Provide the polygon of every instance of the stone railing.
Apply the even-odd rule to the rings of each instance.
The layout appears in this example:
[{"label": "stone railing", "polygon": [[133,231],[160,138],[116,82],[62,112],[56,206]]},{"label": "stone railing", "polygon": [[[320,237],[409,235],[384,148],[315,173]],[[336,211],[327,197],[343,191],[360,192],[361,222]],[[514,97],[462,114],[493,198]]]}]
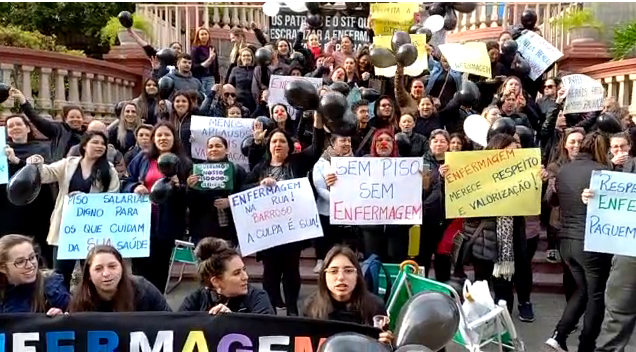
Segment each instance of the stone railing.
[{"label": "stone railing", "polygon": [[607,97],[615,97],[620,105],[629,107],[631,115],[636,115],[636,58],[618,61],[612,61],[583,68],[579,69],[577,73],[585,74],[595,79],[604,85]]},{"label": "stone railing", "polygon": [[[132,99],[141,85],[142,76],[125,66],[104,61],[45,51],[0,46],[0,66],[2,82],[16,87],[22,91],[25,96],[42,114],[60,118],[62,107],[68,104],[80,105],[86,114],[95,118],[109,120],[114,117],[114,105],[119,101]],[[2,104],[2,117],[12,114],[10,110],[14,105],[14,101],[10,98]]]},{"label": "stone railing", "polygon": [[237,27],[249,28],[250,22],[255,22],[258,28],[266,31],[269,22],[268,18],[262,11],[262,3],[240,3],[186,3],[172,4],[168,3],[152,4],[136,4],[136,12],[149,20],[154,34],[152,45],[156,48],[167,48],[171,42],[179,41],[184,47],[184,51],[189,52],[197,28],[202,27],[214,29],[229,29]]}]

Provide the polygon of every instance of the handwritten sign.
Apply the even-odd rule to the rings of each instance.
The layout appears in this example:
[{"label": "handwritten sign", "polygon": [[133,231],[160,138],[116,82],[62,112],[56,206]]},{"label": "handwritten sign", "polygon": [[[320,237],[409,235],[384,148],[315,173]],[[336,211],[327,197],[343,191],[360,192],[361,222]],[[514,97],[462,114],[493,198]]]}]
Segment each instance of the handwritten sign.
[{"label": "handwritten sign", "polygon": [[422,177],[420,173],[422,169],[422,158],[366,158],[348,157],[346,158],[332,158],[331,166],[333,171],[337,176],[337,181],[330,191],[330,220],[332,224],[367,225],[396,224],[422,224]]},{"label": "handwritten sign", "polygon": [[439,45],[439,49],[448,62],[451,68],[456,71],[480,76],[490,78],[492,77],[490,59],[488,55],[488,51],[484,42],[471,42],[463,44],[455,43]]},{"label": "handwritten sign", "polygon": [[[411,44],[417,48],[418,56],[416,61],[411,65],[404,68],[404,74],[414,77],[421,75],[424,70],[428,69],[428,56],[426,48],[426,35],[422,34],[410,34]],[[373,41],[375,46],[391,49],[391,36],[374,36]],[[395,76],[397,66],[390,66],[392,67],[382,68],[374,67],[375,73],[376,76],[393,77]]]},{"label": "handwritten sign", "polygon": [[414,15],[419,12],[419,3],[372,3],[370,7],[370,17],[373,21],[373,29],[375,35],[391,35],[396,31],[405,31],[407,32],[413,23]]},{"label": "handwritten sign", "polygon": [[584,246],[584,251],[606,253],[630,256],[636,256],[636,227],[633,220],[636,210],[636,174],[598,170],[592,172],[590,187],[595,194],[588,202]]},{"label": "handwritten sign", "polygon": [[518,51],[528,62],[531,68],[529,76],[532,80],[536,80],[538,78],[545,72],[547,68],[563,56],[562,52],[561,52],[542,37],[533,31],[528,31],[516,40],[518,45]]},{"label": "handwritten sign", "polygon": [[579,113],[595,111],[599,111],[603,109],[603,107],[605,92],[601,83],[588,76],[581,74],[575,74],[571,75],[565,76],[562,79],[562,84],[567,89],[567,93],[563,113]]},{"label": "handwritten sign", "polygon": [[268,88],[269,92],[268,106],[271,107],[276,104],[284,104],[287,106],[288,116],[293,119],[295,116],[295,110],[288,102],[285,97],[285,89],[288,84],[293,81],[302,80],[307,81],[314,85],[318,90],[322,85],[322,78],[321,78],[290,76],[272,75],[270,80],[270,84]]},{"label": "handwritten sign", "polygon": [[151,204],[147,195],[107,193],[95,194],[87,194],[81,193],[71,197],[66,196],[64,200],[58,247],[58,259],[85,259],[90,249],[96,245],[109,245],[115,247],[126,258],[148,257],[150,253],[149,245],[150,241],[151,211]]},{"label": "handwritten sign", "polygon": [[6,154],[4,151],[6,148],[6,127],[1,125],[0,130],[0,152],[0,167],[0,184],[8,184],[8,162]]},{"label": "handwritten sign", "polygon": [[445,205],[447,218],[459,218],[497,216],[523,216],[536,215],[540,213],[540,205],[542,184],[539,175],[541,168],[540,150],[536,148],[531,149],[499,150],[493,150],[454,152],[446,154],[446,164],[449,168],[445,184]]},{"label": "handwritten sign", "polygon": [[207,142],[210,137],[217,136],[224,137],[228,143],[228,159],[242,166],[249,171],[249,163],[247,157],[241,153],[241,143],[247,137],[252,135],[254,119],[198,116],[194,115],[191,119],[191,134],[192,138],[191,149],[192,158],[202,160],[207,160]]},{"label": "handwritten sign", "polygon": [[241,252],[244,256],[276,246],[323,236],[322,230],[313,192],[307,178],[302,178],[278,182],[272,187],[259,186],[243,192],[231,195],[229,199],[233,217],[235,222]]},{"label": "handwritten sign", "polygon": [[199,181],[195,186],[195,188],[209,190],[207,189],[222,190],[233,190],[234,170],[234,165],[229,162],[221,162],[217,163],[193,164],[193,174],[199,176]]}]

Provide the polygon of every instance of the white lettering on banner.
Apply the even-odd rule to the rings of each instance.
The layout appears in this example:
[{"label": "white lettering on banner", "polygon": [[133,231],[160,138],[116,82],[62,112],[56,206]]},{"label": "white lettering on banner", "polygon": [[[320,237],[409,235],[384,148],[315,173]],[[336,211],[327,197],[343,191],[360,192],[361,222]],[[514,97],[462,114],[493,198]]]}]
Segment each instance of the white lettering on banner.
[{"label": "white lettering on banner", "polygon": [[421,224],[422,218],[422,201],[421,197],[422,183],[422,158],[356,158],[352,157],[340,158],[336,157],[331,159],[331,171],[337,175],[337,182],[330,190],[330,220],[332,224],[365,225],[400,224],[408,225]]},{"label": "white lettering on banner", "polygon": [[603,105],[605,93],[604,89],[601,83],[588,76],[581,74],[575,74],[562,77],[562,84],[567,90],[567,94],[564,105],[563,113],[581,113],[586,112],[599,111],[603,109]]},{"label": "white lettering on banner", "polygon": [[249,170],[248,158],[241,153],[241,143],[247,136],[252,136],[254,119],[196,116],[191,117],[191,135],[192,139],[191,146],[192,159],[207,160],[207,142],[210,137],[217,136],[224,137],[228,143],[228,159],[236,163]]},{"label": "white lettering on banner", "polygon": [[59,233],[58,254],[57,259],[85,259],[90,249],[96,245],[110,245],[119,250],[123,257],[147,257],[151,254],[149,249],[151,218],[151,204],[147,195],[109,193],[95,194],[87,194],[81,193],[70,197],[65,196]]},{"label": "white lettering on banner", "polygon": [[240,193],[230,195],[229,199],[241,251],[243,256],[281,245],[323,236],[322,230],[312,189],[307,178],[302,178],[278,182],[272,187],[259,186]]},{"label": "white lettering on banner", "polygon": [[517,39],[518,47],[518,51],[528,62],[531,68],[529,76],[532,80],[535,80],[543,74],[547,68],[563,56],[561,52],[542,37],[533,31],[528,31]]},{"label": "white lettering on banner", "polygon": [[270,84],[268,88],[269,92],[269,97],[268,102],[269,108],[275,104],[286,104],[289,118],[294,119],[295,117],[295,110],[287,101],[285,97],[285,88],[290,82],[300,80],[308,81],[315,86],[317,90],[321,87],[323,82],[321,78],[304,77],[290,76],[272,75],[270,79]]}]

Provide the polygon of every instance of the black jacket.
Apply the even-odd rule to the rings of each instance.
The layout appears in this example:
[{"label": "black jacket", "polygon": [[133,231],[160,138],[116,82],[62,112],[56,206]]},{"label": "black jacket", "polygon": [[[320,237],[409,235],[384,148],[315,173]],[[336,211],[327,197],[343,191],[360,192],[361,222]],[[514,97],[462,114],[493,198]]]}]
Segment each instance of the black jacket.
[{"label": "black jacket", "polygon": [[239,102],[251,112],[255,110],[256,106],[251,90],[254,70],[254,66],[235,66],[231,72],[228,79],[228,83],[234,86],[237,94],[237,101]]},{"label": "black jacket", "polygon": [[178,311],[208,311],[213,307],[219,304],[225,304],[232,312],[239,313],[266,314],[272,315],[276,314],[267,294],[264,290],[249,285],[247,295],[229,298],[224,297],[205,287],[201,287],[185,298]]},{"label": "black jacket", "polygon": [[[133,284],[134,294],[134,312],[166,311],[171,312],[172,310],[161,292],[151,283],[143,277],[134,275],[131,275],[131,279]],[[101,312],[112,312],[112,306],[110,302],[100,301],[97,305],[96,311]]]},{"label": "black jacket", "polygon": [[558,172],[556,179],[556,192],[559,205],[561,209],[561,218],[562,226],[558,236],[563,238],[583,240],[585,235],[586,217],[587,206],[581,201],[581,194],[585,188],[589,188],[592,171],[597,170],[609,170],[609,166],[597,162],[593,160],[591,155],[587,153],[579,153],[574,160],[563,165]]}]

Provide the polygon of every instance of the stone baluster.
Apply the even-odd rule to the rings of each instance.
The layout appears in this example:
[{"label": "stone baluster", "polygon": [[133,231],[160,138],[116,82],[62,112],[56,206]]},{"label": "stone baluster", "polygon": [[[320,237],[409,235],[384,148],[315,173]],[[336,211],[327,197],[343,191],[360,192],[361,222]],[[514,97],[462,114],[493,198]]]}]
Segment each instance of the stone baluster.
[{"label": "stone baluster", "polygon": [[499,20],[498,9],[499,4],[497,3],[492,3],[490,4],[492,11],[491,10],[490,21],[490,27],[497,27],[499,26],[498,22]]},{"label": "stone baluster", "polygon": [[220,28],[220,20],[219,9],[216,5],[213,9],[213,14],[212,18],[214,25],[213,23],[213,28]]},{"label": "stone baluster", "polygon": [[[14,69],[14,64],[4,63],[0,63],[0,68],[2,71],[2,82],[7,85],[11,85],[11,75]],[[14,98],[9,97],[6,101],[2,103],[2,117],[4,118],[12,114],[10,110],[14,105]]]},{"label": "stone baluster", "polygon": [[486,3],[482,3],[477,6],[477,10],[479,10],[479,29],[488,27],[487,20],[488,22],[487,14],[487,10],[490,5],[491,4]]},{"label": "stone baluster", "polygon": [[473,30],[477,29],[478,28],[482,28],[477,26],[477,12],[478,10],[482,10],[483,12],[484,8],[482,7],[478,9],[477,9],[471,13],[470,14],[470,25],[471,23],[470,29]]},{"label": "stone baluster", "polygon": [[51,116],[52,111],[49,111],[52,109],[51,94],[50,76],[52,72],[51,68],[43,67],[39,69],[40,75],[40,81],[39,92],[37,102],[38,106],[42,109],[43,115]]},{"label": "stone baluster", "polygon": [[23,65],[21,67],[22,75],[22,79],[21,90],[26,99],[32,104],[34,103],[31,81],[32,72],[35,70],[35,66],[29,66]]},{"label": "stone baluster", "polygon": [[94,108],[92,98],[92,79],[94,78],[94,74],[90,73],[84,73],[82,80],[81,105],[85,112],[85,115],[90,115],[90,113],[94,111]]},{"label": "stone baluster", "polygon": [[228,29],[231,28],[230,25],[231,20],[229,15],[230,9],[227,7],[223,7],[223,16],[222,20],[223,26],[222,28]]},{"label": "stone baluster", "polygon": [[78,81],[81,76],[81,72],[76,71],[72,71],[70,72],[69,81],[69,97],[68,99],[70,103],[76,105],[80,105],[79,88],[79,81]]},{"label": "stone baluster", "polygon": [[93,82],[94,86],[93,93],[93,102],[95,106],[96,118],[102,118],[105,111],[105,106],[103,100],[103,86],[105,78],[104,75],[97,75],[95,80]]},{"label": "stone baluster", "polygon": [[612,97],[614,93],[614,85],[613,80],[614,82],[614,77],[608,77],[603,79],[604,83],[606,83],[607,84],[606,97]]},{"label": "stone baluster", "polygon": [[248,10],[242,7],[242,8],[239,9],[239,24],[244,28],[249,28],[249,23],[247,20],[247,14]]},{"label": "stone baluster", "polygon": [[[245,28],[250,28],[249,25],[253,22],[255,22],[254,15],[254,9],[248,9],[246,10],[247,14],[247,19],[246,17],[247,27]],[[250,31],[252,31],[251,28]]]},{"label": "stone baluster", "polygon": [[113,77],[107,77],[106,80],[105,102],[105,111],[109,114],[107,115],[112,115],[114,111],[113,109],[114,107],[113,85],[114,79]]},{"label": "stone baluster", "polygon": [[132,100],[132,95],[131,82],[126,80],[124,82],[123,80],[123,85],[125,100],[128,101]]},{"label": "stone baluster", "polygon": [[129,83],[129,99],[132,100],[134,99],[134,88],[137,82],[131,81]]},{"label": "stone baluster", "polygon": [[62,107],[67,103],[66,97],[65,78],[68,74],[67,70],[60,69],[56,69],[55,81],[55,92],[54,107],[56,111],[56,117],[60,119],[62,118]]},{"label": "stone baluster", "polygon": [[625,81],[625,75],[620,75],[615,77],[618,84],[618,88],[617,101],[622,107],[624,105],[625,91],[625,86],[626,82]]},{"label": "stone baluster", "polygon": [[122,79],[116,77],[115,82],[113,89],[113,103],[116,104],[120,101],[123,100],[123,94],[121,94],[120,87],[122,83]]},{"label": "stone baluster", "polygon": [[636,115],[636,74],[631,74],[630,73],[629,78],[631,82],[631,98],[629,108],[630,114],[635,115]]}]

